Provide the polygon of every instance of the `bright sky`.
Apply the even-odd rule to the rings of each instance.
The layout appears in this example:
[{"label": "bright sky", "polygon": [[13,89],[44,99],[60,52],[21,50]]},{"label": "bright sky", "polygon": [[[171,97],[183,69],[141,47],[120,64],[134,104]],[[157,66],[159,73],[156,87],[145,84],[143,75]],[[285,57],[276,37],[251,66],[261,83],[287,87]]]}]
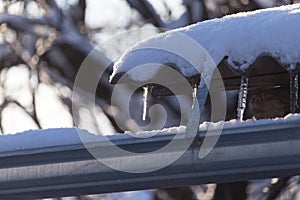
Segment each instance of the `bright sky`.
[{"label": "bright sky", "polygon": [[91,27],[108,26],[110,27],[121,26],[121,27],[127,24],[131,14],[131,10],[129,6],[124,2],[126,1],[118,0],[87,0],[87,10],[86,21]]}]

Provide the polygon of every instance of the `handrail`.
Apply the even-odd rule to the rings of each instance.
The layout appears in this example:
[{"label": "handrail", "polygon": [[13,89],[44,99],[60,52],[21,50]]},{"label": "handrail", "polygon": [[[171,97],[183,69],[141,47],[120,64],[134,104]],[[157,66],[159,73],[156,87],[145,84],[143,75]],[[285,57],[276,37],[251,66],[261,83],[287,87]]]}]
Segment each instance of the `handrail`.
[{"label": "handrail", "polygon": [[[0,152],[0,199],[30,199],[48,197],[54,197],[114,192],[170,187],[200,184],[226,182],[265,178],[300,175],[300,124],[298,119],[293,121],[284,121],[272,124],[260,124],[256,126],[251,126],[225,127],[218,142],[211,152],[203,160],[198,157],[199,148],[206,131],[201,131],[188,150],[176,161],[170,165],[160,170],[147,173],[126,173],[107,167],[92,156],[81,142],[72,144],[51,146],[7,152]],[[121,137],[117,136],[110,136],[110,140],[116,143],[121,148],[134,152],[147,152],[162,147],[174,138],[174,134],[159,135],[149,138],[133,138],[125,135]],[[91,148],[99,148],[104,152],[108,152],[112,146],[94,143]],[[127,159],[114,155],[106,154],[113,161],[121,163]],[[183,136],[176,139],[178,143],[178,149],[174,148],[170,151],[176,151],[180,149],[180,144],[185,142],[184,133]],[[159,162],[160,155],[158,153],[157,158],[153,157],[149,162]],[[14,139],[21,138],[21,134]]]}]

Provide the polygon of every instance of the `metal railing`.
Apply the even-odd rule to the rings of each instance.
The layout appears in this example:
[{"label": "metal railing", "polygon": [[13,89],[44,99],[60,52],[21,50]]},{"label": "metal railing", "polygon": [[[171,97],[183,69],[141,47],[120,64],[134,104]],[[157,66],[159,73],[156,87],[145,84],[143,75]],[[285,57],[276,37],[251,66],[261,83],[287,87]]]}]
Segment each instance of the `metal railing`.
[{"label": "metal railing", "polygon": [[[242,126],[223,129],[220,139],[211,152],[203,160],[198,157],[199,148],[206,132],[200,132],[190,147],[180,158],[170,165],[162,169],[147,173],[126,173],[107,167],[92,156],[82,143],[67,145],[48,146],[44,148],[26,149],[8,152],[0,152],[0,199],[13,199],[17,198],[26,199],[79,195],[147,189],[211,183],[227,182],[245,180],[296,175],[300,175],[300,124],[298,120],[269,124],[261,124],[257,126]],[[111,141],[127,151],[138,152],[148,152],[162,147],[174,138],[172,134],[160,135],[149,138],[133,138],[129,136],[119,137],[110,136]],[[91,146],[104,153],[113,162],[118,162],[121,166],[129,157],[120,157],[110,152],[111,144],[95,143]],[[177,152],[186,139],[184,135],[176,139],[178,145],[168,153]],[[151,158],[147,162],[159,162],[160,154]],[[132,165],[133,169],[138,166]],[[19,139],[16,134],[15,139]],[[136,159],[141,159],[137,155]]]}]

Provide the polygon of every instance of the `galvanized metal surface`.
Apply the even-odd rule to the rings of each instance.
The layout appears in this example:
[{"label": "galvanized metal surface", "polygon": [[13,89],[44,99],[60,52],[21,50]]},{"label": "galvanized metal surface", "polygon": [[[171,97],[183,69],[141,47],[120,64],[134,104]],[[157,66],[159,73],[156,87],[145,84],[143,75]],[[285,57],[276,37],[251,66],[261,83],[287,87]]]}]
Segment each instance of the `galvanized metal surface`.
[{"label": "galvanized metal surface", "polygon": [[[175,162],[169,166],[160,170],[147,173],[128,173],[115,170],[104,165],[91,156],[82,144],[56,148],[27,149],[19,152],[1,153],[0,158],[0,199],[33,199],[45,197],[54,197],[124,191],[200,184],[220,182],[227,182],[263,178],[298,175],[300,174],[300,121],[287,121],[281,123],[224,129],[216,147],[203,159],[198,158],[199,147],[205,133],[201,132],[200,137],[196,139],[188,150]],[[134,152],[148,152],[160,148],[174,138],[170,135],[160,135],[152,138],[115,140],[115,144],[124,149]],[[157,155],[149,158],[138,156],[134,158],[120,157],[110,152],[110,145],[94,145],[93,148],[97,148],[112,162],[124,163],[131,159],[144,159],[146,168],[148,163],[158,163],[164,155]],[[178,144],[169,153],[179,151],[186,139],[182,137],[176,140]],[[133,164],[132,168],[138,167]]]}]

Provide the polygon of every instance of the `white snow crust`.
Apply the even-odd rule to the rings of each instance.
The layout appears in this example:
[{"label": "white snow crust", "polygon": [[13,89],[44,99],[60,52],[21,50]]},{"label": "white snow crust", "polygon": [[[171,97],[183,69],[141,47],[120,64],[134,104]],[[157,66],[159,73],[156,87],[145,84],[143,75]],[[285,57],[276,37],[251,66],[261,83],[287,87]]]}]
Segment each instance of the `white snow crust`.
[{"label": "white snow crust", "polygon": [[[114,66],[114,71],[110,79],[118,73],[127,73],[132,80],[138,82],[145,82],[150,80],[155,76],[159,69],[159,65],[169,63],[175,64],[186,77],[195,75],[199,72],[209,75],[212,69],[206,69],[205,63],[202,59],[208,59],[202,55],[201,56],[195,44],[204,48],[215,63],[216,65],[221,62],[224,57],[228,55],[228,62],[234,68],[242,71],[248,68],[260,55],[265,54],[269,55],[277,59],[282,64],[288,68],[300,62],[300,41],[299,37],[300,29],[299,23],[300,19],[300,4],[296,4],[265,9],[249,12],[244,12],[198,23],[193,25],[165,32],[138,43],[127,51],[123,55]],[[132,68],[144,65],[136,70]]]},{"label": "white snow crust", "polygon": [[[31,130],[20,133],[3,135],[0,135],[0,153],[6,152],[19,151],[31,149],[37,149],[53,147],[62,147],[81,144],[82,142],[80,138],[84,137],[85,141],[93,142],[97,142],[106,141],[106,136],[92,134],[87,131],[75,128],[57,128],[55,129],[35,130]],[[266,125],[283,124],[289,122],[300,122],[300,114],[290,114],[283,118],[255,120],[250,119],[242,122],[234,119],[226,122],[216,122],[218,123],[206,122],[202,123],[199,127],[199,131],[206,131],[209,127],[212,131],[215,126],[217,130],[221,127],[219,123],[223,123],[223,129],[237,128],[255,126]],[[156,130],[144,132],[134,133],[129,132],[125,132],[125,134],[116,134],[107,137],[110,139],[119,140],[132,138],[136,133],[138,138],[143,138],[150,137],[154,135],[182,134],[183,138],[186,130],[186,126],[181,126],[179,127],[174,127],[168,128],[161,130]],[[81,136],[78,135],[78,131],[80,131]]]}]

